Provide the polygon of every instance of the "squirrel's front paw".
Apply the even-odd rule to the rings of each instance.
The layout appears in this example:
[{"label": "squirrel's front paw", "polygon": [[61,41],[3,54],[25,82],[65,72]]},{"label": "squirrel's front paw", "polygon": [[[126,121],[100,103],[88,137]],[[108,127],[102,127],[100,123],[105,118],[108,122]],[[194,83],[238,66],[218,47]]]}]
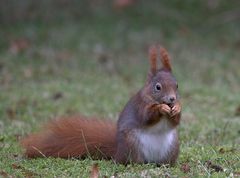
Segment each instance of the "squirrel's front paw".
[{"label": "squirrel's front paw", "polygon": [[180,103],[176,103],[172,108],[170,114],[171,117],[173,117],[181,112],[181,107]]},{"label": "squirrel's front paw", "polygon": [[171,113],[171,109],[168,105],[164,104],[160,104],[159,106],[158,104],[159,111],[161,114],[166,115],[170,115]]}]

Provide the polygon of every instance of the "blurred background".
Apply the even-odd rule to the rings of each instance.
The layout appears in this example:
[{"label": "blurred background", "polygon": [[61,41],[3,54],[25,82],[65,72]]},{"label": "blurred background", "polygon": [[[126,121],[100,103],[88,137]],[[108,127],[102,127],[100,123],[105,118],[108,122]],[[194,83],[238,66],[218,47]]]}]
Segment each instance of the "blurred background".
[{"label": "blurred background", "polygon": [[[0,33],[1,69],[5,67],[10,63],[15,66],[14,69],[18,68],[24,64],[49,63],[54,65],[62,63],[75,66],[77,62],[83,66],[93,63],[99,67],[102,65],[105,72],[116,73],[129,73],[133,70],[125,69],[127,63],[130,68],[141,71],[147,65],[147,50],[150,44],[161,44],[169,50],[176,65],[181,64],[176,70],[184,69],[185,73],[179,72],[181,79],[187,80],[197,78],[205,84],[210,85],[220,82],[225,85],[230,85],[231,89],[236,87],[237,80],[233,79],[240,74],[238,68],[239,55],[237,56],[240,46],[240,2],[233,0],[228,1],[220,0],[213,0],[193,1],[189,0],[179,1],[175,0],[171,1],[163,0],[159,1],[155,0],[147,2],[142,0],[84,0],[80,1],[58,0],[54,0],[50,1],[46,0],[38,1],[24,0],[20,1],[10,0],[2,0],[0,3],[0,22],[1,28]],[[30,69],[24,73],[30,73],[34,76],[43,77],[40,71],[30,71]],[[219,70],[224,70],[220,73],[214,69],[215,61],[220,66]],[[0,80],[14,80],[9,76]],[[124,77],[132,78],[130,74]],[[19,66],[16,64],[23,63]],[[139,63],[144,65],[138,66]]]}]

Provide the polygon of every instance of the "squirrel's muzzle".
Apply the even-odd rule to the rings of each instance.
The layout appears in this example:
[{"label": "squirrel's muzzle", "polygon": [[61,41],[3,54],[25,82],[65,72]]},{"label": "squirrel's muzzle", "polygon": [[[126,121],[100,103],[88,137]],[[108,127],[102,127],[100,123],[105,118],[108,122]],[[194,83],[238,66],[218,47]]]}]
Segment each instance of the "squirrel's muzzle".
[{"label": "squirrel's muzzle", "polygon": [[163,98],[163,103],[167,104],[169,107],[172,107],[176,101],[176,96],[174,95],[169,95],[164,97]]}]

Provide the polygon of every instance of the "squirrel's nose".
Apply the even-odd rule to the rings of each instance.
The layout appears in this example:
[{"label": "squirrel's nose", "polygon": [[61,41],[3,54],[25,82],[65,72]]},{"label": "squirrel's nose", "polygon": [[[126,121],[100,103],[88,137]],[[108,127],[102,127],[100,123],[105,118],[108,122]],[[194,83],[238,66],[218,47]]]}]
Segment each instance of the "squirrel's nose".
[{"label": "squirrel's nose", "polygon": [[174,96],[170,96],[168,97],[169,103],[170,104],[174,103],[174,102],[176,99],[176,97]]}]

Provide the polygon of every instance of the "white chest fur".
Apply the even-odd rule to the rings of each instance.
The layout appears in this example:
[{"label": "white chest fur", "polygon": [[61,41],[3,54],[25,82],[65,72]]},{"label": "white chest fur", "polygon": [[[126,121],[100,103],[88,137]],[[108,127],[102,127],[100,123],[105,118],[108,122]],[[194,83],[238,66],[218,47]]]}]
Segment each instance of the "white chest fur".
[{"label": "white chest fur", "polygon": [[138,130],[137,135],[137,139],[138,139],[141,146],[140,145],[140,150],[144,156],[146,161],[149,162],[154,162],[158,163],[164,160],[168,154],[170,154],[172,145],[175,140],[175,138],[176,130],[172,128],[168,121],[166,119],[162,119],[159,123],[148,129],[140,130]]}]

